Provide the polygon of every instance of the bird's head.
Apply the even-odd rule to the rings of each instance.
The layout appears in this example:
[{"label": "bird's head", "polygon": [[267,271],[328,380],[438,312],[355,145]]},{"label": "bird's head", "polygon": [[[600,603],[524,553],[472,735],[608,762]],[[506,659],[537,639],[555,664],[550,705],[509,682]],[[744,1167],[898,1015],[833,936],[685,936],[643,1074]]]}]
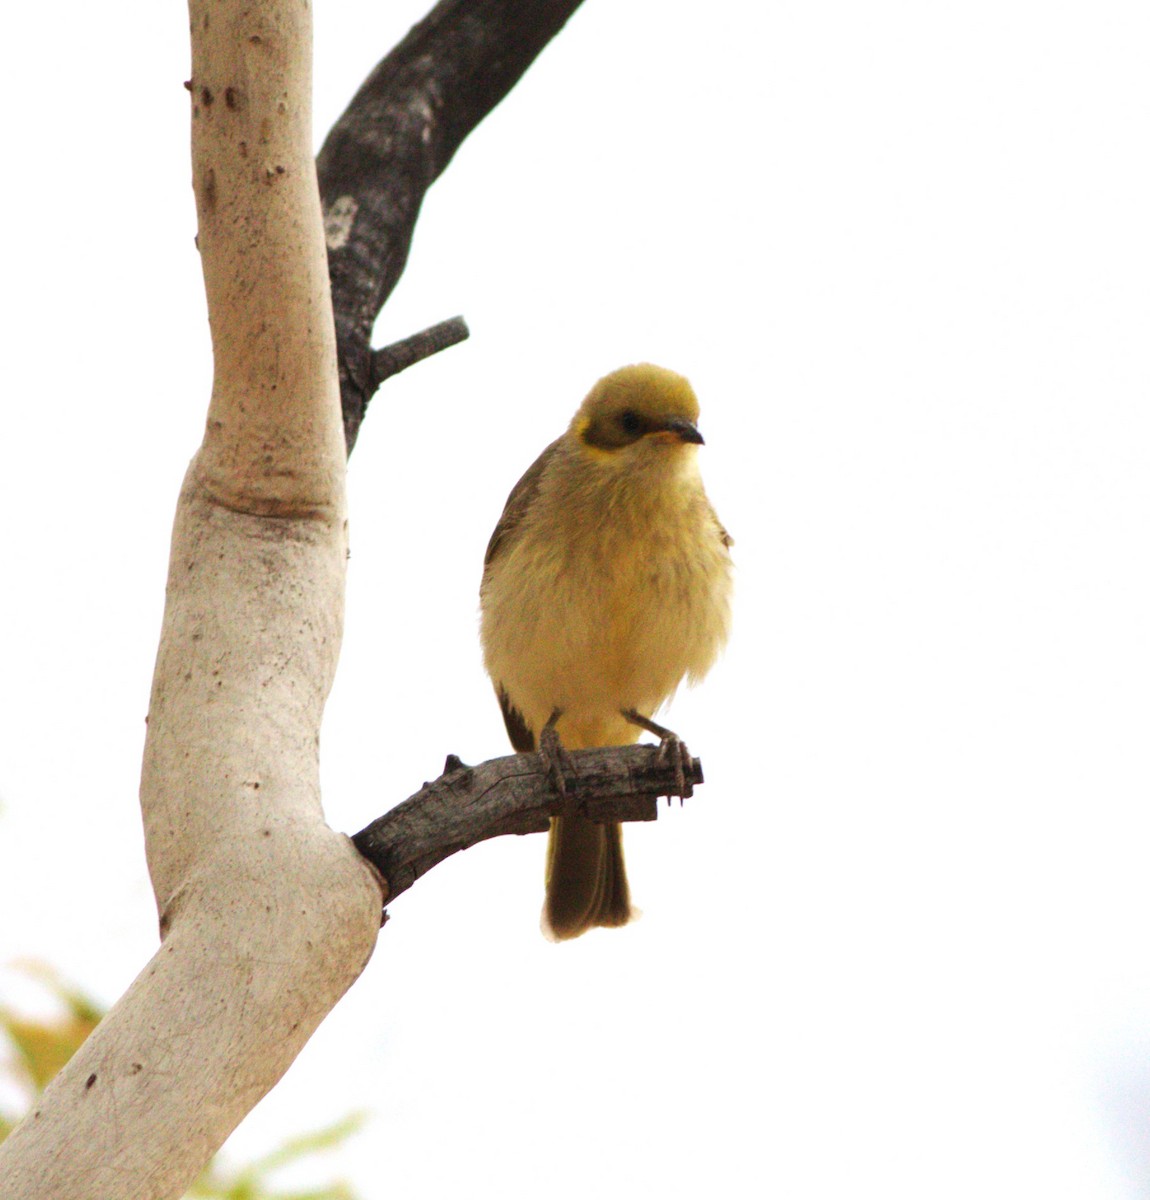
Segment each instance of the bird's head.
[{"label": "bird's head", "polygon": [[570,433],[587,453],[597,458],[631,461],[637,458],[664,457],[667,452],[684,451],[704,442],[696,426],[700,407],[692,387],[684,377],[664,368],[645,363],[622,367],[598,381],[579,408],[571,424]]}]

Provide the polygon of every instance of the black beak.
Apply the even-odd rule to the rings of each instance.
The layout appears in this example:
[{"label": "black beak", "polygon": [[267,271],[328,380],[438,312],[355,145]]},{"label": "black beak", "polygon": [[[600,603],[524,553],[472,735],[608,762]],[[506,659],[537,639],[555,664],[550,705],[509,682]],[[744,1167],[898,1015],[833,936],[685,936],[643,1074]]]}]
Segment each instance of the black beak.
[{"label": "black beak", "polygon": [[665,425],[664,429],[677,435],[682,443],[704,444],[704,439],[694,424],[684,419],[670,419]]}]

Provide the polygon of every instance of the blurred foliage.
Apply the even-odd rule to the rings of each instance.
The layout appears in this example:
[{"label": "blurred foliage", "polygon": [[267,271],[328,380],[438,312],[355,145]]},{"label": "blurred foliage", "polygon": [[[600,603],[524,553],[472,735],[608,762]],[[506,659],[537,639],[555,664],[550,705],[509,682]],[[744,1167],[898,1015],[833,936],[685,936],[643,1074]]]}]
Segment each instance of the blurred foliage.
[{"label": "blurred foliage", "polygon": [[[84,993],[63,983],[49,968],[33,963],[16,964],[22,973],[40,982],[58,1003],[61,1012],[56,1016],[44,1021],[22,1017],[5,1003],[0,1003],[0,1028],[9,1051],[0,1060],[0,1077],[11,1083],[24,1098],[27,1108],[75,1052],[104,1014],[101,1007]],[[0,1111],[0,1137],[6,1136],[21,1114]]]},{"label": "blurred foliage", "polygon": [[[58,1003],[59,1013],[43,1021],[22,1016],[0,1000],[0,1082],[8,1084],[24,1099],[24,1109],[29,1108],[50,1080],[63,1067],[103,1016],[103,1009],[83,992],[62,982],[53,970],[35,963],[17,964],[22,973],[39,981]],[[251,1163],[235,1168],[225,1168],[213,1159],[189,1191],[185,1200],[357,1200],[357,1194],[348,1184],[338,1182],[307,1190],[276,1190],[269,1178],[278,1170],[339,1146],[363,1125],[364,1114],[353,1114],[326,1128],[288,1139],[278,1148]],[[13,1129],[21,1114],[0,1109],[0,1142]]]},{"label": "blurred foliage", "polygon": [[277,1169],[315,1154],[335,1148],[363,1124],[363,1114],[354,1114],[328,1128],[289,1139],[282,1146],[245,1167],[221,1173],[213,1163],[209,1165],[187,1195],[187,1200],[203,1198],[213,1200],[356,1200],[356,1193],[345,1183],[336,1183],[314,1190],[283,1192],[271,1190],[267,1177]]}]

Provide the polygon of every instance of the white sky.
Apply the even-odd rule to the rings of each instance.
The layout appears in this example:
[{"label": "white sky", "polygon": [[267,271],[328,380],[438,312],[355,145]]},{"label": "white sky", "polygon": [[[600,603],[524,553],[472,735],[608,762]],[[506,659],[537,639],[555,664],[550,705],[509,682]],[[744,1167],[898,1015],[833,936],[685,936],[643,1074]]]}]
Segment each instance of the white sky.
[{"label": "white sky", "polygon": [[[1150,8],[1125,2],[689,4],[673,0],[592,0],[464,149],[427,201],[406,277],[376,332],[379,345],[461,311],[473,339],[391,383],[376,399],[350,467],[353,543],[343,661],[324,730],[325,797],[332,825],[352,832],[437,774],[448,751],[475,762],[507,751],[476,643],[476,595],[484,546],[509,488],[601,373],[646,358],[686,372],[701,395],[708,490],[737,543],[736,630],[724,662],[668,715],[707,767],[697,799],[626,835],[640,923],[557,948],[539,936],[543,839],[504,839],[444,864],[397,902],[369,969],[232,1145],[245,1156],[360,1107],[374,1119],[336,1163],[367,1196],[731,1196],[1122,1200],[1150,1194],[1150,899],[1148,793],[1150,317]],[[135,796],[174,495],[201,428],[211,372],[188,165],[186,12],[179,3],[16,7],[0,49],[7,407],[0,466],[7,549],[0,603],[0,962],[34,955],[110,1002],[146,962],[157,940]],[[422,3],[317,4],[316,144],[371,66],[423,12]]]}]

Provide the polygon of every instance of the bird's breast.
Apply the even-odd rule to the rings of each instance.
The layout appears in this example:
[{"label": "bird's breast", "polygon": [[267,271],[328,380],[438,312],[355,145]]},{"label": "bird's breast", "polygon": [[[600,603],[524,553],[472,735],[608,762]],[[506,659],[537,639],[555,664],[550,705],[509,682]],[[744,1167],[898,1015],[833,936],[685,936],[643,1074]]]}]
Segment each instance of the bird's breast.
[{"label": "bird's breast", "polygon": [[487,669],[536,732],[556,707],[566,715],[559,731],[570,745],[632,740],[634,732],[617,717],[620,709],[632,707],[650,715],[673,693],[684,677],[699,678],[710,667],[725,638],[728,620],[729,561],[705,501],[704,507],[675,519],[631,520],[619,513],[599,524],[575,521],[558,528],[537,527],[527,530],[489,568],[482,590],[483,642]]}]

